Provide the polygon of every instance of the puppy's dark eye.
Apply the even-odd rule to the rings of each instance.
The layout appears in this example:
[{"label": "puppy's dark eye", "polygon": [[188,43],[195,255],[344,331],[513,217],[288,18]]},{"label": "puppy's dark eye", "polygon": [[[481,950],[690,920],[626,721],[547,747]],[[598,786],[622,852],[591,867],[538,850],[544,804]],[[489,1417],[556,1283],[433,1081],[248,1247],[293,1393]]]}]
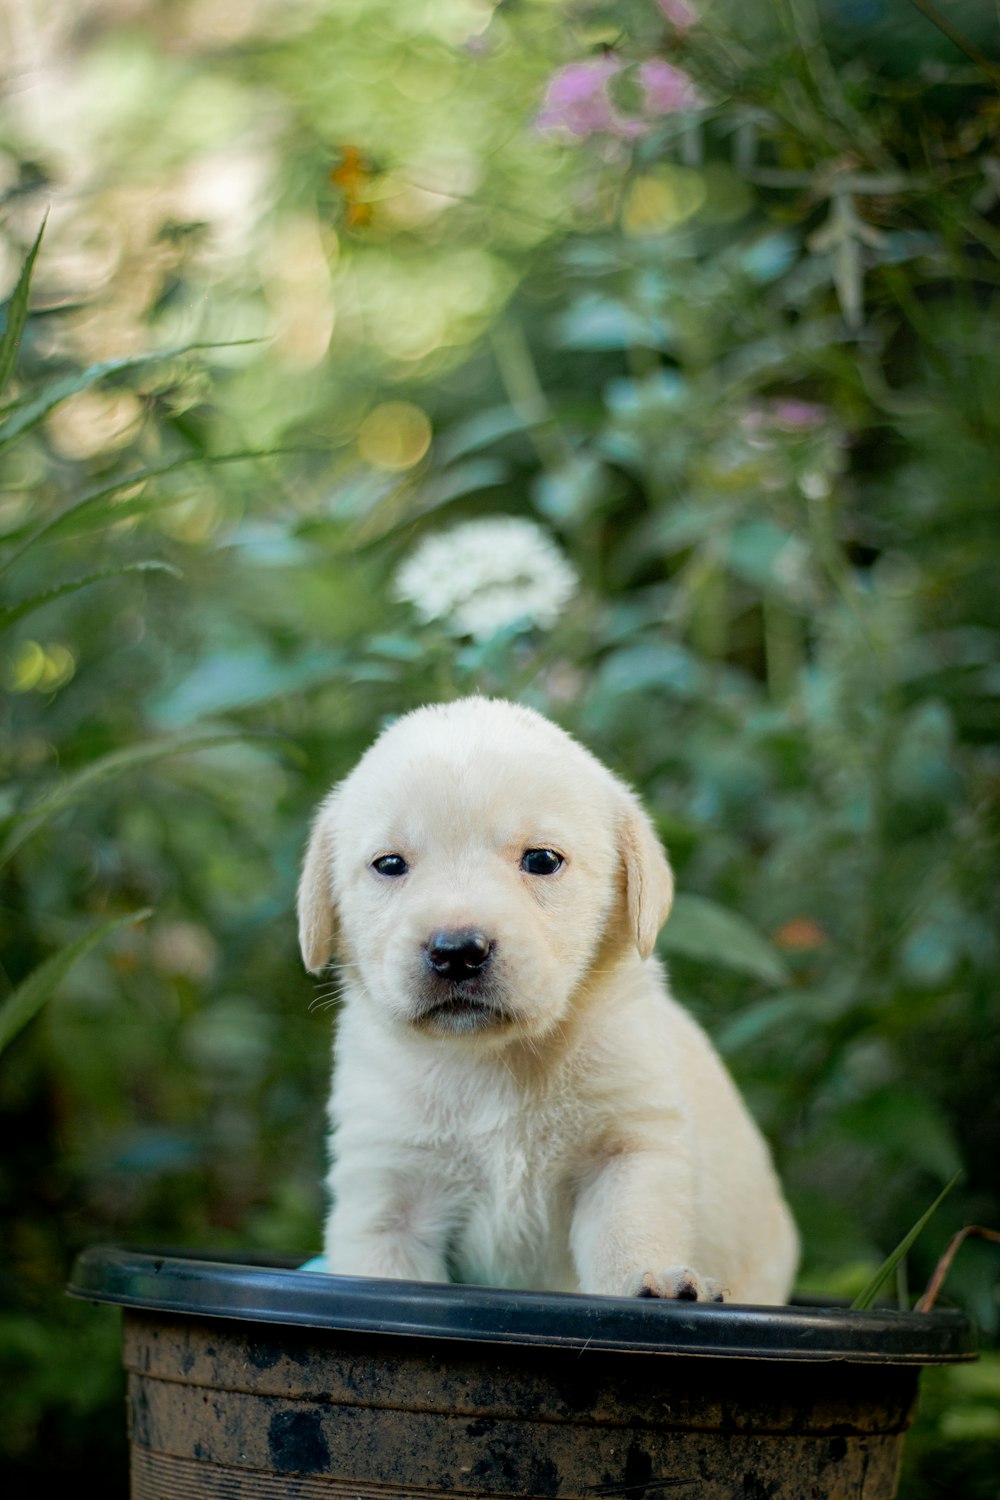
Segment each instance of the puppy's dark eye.
[{"label": "puppy's dark eye", "polygon": [[376,858],[371,867],[380,874],[389,877],[399,877],[405,875],[409,868],[405,859],[400,855],[392,853]]},{"label": "puppy's dark eye", "polygon": [[520,862],[521,869],[530,874],[543,876],[556,873],[562,866],[564,862],[563,857],[551,849],[543,848],[533,848],[525,851]]}]

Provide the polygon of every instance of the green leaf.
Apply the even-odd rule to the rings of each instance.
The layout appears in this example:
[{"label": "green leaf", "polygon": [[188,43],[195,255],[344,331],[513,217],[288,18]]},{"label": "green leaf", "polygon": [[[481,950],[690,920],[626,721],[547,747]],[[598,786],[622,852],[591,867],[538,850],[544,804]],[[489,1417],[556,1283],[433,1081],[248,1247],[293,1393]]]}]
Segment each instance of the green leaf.
[{"label": "green leaf", "polygon": [[84,391],[108,376],[125,370],[163,361],[198,350],[226,346],[201,343],[195,343],[165,350],[108,360],[62,376],[49,383],[27,401],[20,403],[0,426],[0,450],[42,422],[59,405],[70,397]]},{"label": "green leaf", "polygon": [[656,518],[649,528],[643,555],[650,557],[665,554],[669,556],[712,538],[716,538],[730,530],[732,523],[731,511],[728,505],[702,502],[695,507],[680,503]]},{"label": "green leaf", "polygon": [[805,1008],[801,993],[774,996],[744,1010],[724,1025],[714,1038],[717,1046],[722,1053],[736,1052],[755,1043],[775,1028],[784,1026],[801,1016]]},{"label": "green leaf", "polygon": [[170,756],[188,753],[246,740],[246,733],[217,733],[170,738],[128,746],[93,761],[46,792],[27,808],[7,820],[11,827],[0,848],[0,865],[7,861],[37,830],[54,817],[81,800],[100,784],[116,776]]},{"label": "green leaf", "polygon": [[595,293],[588,293],[581,297],[558,317],[554,333],[554,344],[558,347],[574,350],[601,351],[628,349],[636,346],[670,350],[673,342],[670,328],[660,316],[645,316],[615,299]]},{"label": "green leaf", "polygon": [[392,521],[392,528],[432,513],[458,498],[502,485],[509,477],[508,467],[498,459],[482,458],[460,463],[422,482],[403,513]]},{"label": "green leaf", "polygon": [[876,1141],[882,1158],[927,1172],[941,1182],[947,1182],[959,1168],[962,1158],[948,1117],[934,1100],[918,1090],[882,1083],[866,1097],[851,1101],[833,1117],[838,1134],[868,1147]]},{"label": "green leaf", "polygon": [[767,284],[780,278],[793,263],[798,253],[798,242],[792,234],[785,232],[768,233],[741,253],[738,258],[740,269],[754,283]]},{"label": "green leaf", "polygon": [[0,1008],[0,1052],[31,1021],[54,992],[65,975],[79,959],[115,930],[144,921],[152,912],[148,908],[99,923],[81,938],[63,948],[45,960],[17,987]]},{"label": "green leaf", "polygon": [[881,1288],[898,1266],[943,1200],[955,1185],[962,1173],[957,1171],[936,1199],[882,1264],[869,1282],[851,1305],[851,1310],[865,1310],[872,1306]]},{"label": "green leaf", "polygon": [[0,545],[22,544],[0,562],[0,574],[6,571],[37,543],[65,535],[73,535],[164,506],[180,503],[185,497],[174,493],[155,495],[142,494],[118,502],[114,497],[122,491],[193,465],[212,466],[270,456],[281,450],[248,450],[211,457],[198,454],[190,455],[160,467],[137,471],[75,501],[39,524],[28,523],[0,537]]},{"label": "green leaf", "polygon": [[0,393],[4,389],[14,369],[24,327],[27,320],[30,286],[34,265],[44,233],[47,217],[47,213],[39,229],[36,239],[23,264],[19,277],[8,304],[6,324],[0,343]]},{"label": "green leaf", "polygon": [[726,562],[732,572],[762,591],[771,591],[798,605],[816,600],[816,588],[811,574],[809,549],[801,539],[767,518],[747,522],[734,528],[726,543]]},{"label": "green leaf", "polygon": [[661,946],[665,951],[730,968],[779,985],[787,981],[786,969],[776,950],[744,917],[704,897],[682,892],[676,897],[671,915],[661,939]]},{"label": "green leaf", "polygon": [[8,606],[0,606],[0,630],[8,628],[28,614],[60,597],[102,581],[132,573],[158,571],[165,572],[175,577],[180,576],[177,569],[161,561],[147,560],[126,564],[118,567],[105,569],[64,582],[40,594],[30,597]]},{"label": "green leaf", "polygon": [[532,497],[539,511],[554,524],[562,525],[583,520],[592,512],[597,502],[602,498],[605,487],[606,471],[598,461],[587,455],[574,455],[558,469],[550,469],[539,474],[531,484]]},{"label": "green leaf", "polygon": [[503,484],[509,477],[507,466],[497,459],[483,458],[460,463],[420,483],[418,487],[400,486],[381,496],[363,520],[356,537],[355,545],[371,546],[416,520],[448,505],[455,499]]},{"label": "green leaf", "polygon": [[57,406],[70,397],[87,389],[107,376],[128,368],[148,363],[157,356],[145,355],[139,357],[121,358],[105,361],[60,377],[44,386],[40,391],[19,406],[0,426],[0,449],[8,445],[27,431],[41,423]]},{"label": "green leaf", "polygon": [[600,695],[610,694],[619,697],[628,693],[661,691],[677,698],[688,699],[695,695],[702,673],[697,658],[684,647],[674,643],[647,642],[627,646],[606,656],[599,669],[597,690]]},{"label": "green leaf", "polygon": [[242,650],[220,651],[207,656],[165,694],[151,701],[150,711],[155,722],[164,727],[176,727],[189,724],[204,716],[215,717],[287,695],[305,692],[329,682],[344,670],[346,659],[342,651],[321,649],[303,652],[291,659],[273,656],[263,649],[248,647]]},{"label": "green leaf", "polygon": [[530,425],[523,414],[509,404],[490,408],[460,422],[448,429],[436,444],[436,453],[439,464],[444,466],[468,454],[489,446],[502,439],[528,430]]}]

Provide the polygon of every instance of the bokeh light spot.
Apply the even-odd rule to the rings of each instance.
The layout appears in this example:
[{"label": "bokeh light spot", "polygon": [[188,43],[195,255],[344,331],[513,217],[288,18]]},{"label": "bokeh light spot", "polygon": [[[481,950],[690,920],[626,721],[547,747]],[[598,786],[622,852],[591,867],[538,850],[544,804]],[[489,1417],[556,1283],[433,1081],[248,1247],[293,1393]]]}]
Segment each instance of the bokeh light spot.
[{"label": "bokeh light spot", "polygon": [[40,691],[53,691],[65,685],[74,675],[76,663],[72,651],[62,643],[52,643],[45,648],[43,669],[38,685]]},{"label": "bokeh light spot", "polygon": [[662,234],[690,218],[700,210],[706,199],[707,189],[703,176],[691,168],[670,164],[637,178],[629,188],[622,213],[622,228],[627,235],[637,238]]},{"label": "bokeh light spot", "polygon": [[372,466],[392,471],[405,470],[418,463],[430,446],[432,431],[429,419],[421,409],[411,403],[396,401],[381,404],[366,417],[359,430],[357,444],[361,456]]},{"label": "bokeh light spot", "polygon": [[25,640],[19,644],[13,654],[5,660],[3,674],[4,684],[10,692],[21,693],[33,691],[52,692],[65,685],[74,675],[76,664],[75,657],[68,647],[58,642],[43,646],[34,640]]},{"label": "bokeh light spot", "polygon": [[39,682],[45,667],[45,654],[40,644],[30,639],[19,644],[15,651],[5,664],[5,683],[11,692],[30,692]]},{"label": "bokeh light spot", "polygon": [[55,409],[48,418],[47,427],[53,445],[62,456],[72,459],[84,459],[125,446],[137,436],[142,416],[142,407],[137,397],[130,391],[109,391],[87,390],[72,396]]}]

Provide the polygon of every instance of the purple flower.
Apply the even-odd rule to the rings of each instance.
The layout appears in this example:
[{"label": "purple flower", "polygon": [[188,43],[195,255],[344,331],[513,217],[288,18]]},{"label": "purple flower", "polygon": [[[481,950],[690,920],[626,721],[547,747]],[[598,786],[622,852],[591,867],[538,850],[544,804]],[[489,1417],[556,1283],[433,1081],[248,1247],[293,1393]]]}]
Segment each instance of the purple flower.
[{"label": "purple flower", "polygon": [[660,116],[698,108],[703,102],[690,76],[683,70],[661,59],[652,59],[643,62],[639,68],[639,77],[643,95],[643,111],[648,116]]},{"label": "purple flower", "polygon": [[570,64],[559,70],[549,81],[542,109],[537,120],[538,128],[545,130],[564,130],[581,139],[601,132],[629,138],[642,134],[646,128],[641,121],[625,118],[616,109],[609,95],[609,83],[622,69],[621,61],[608,55]]},{"label": "purple flower", "polygon": [[685,0],[657,0],[659,7],[667,21],[671,23],[678,32],[683,33],[691,29],[698,23],[700,18],[696,10]]}]

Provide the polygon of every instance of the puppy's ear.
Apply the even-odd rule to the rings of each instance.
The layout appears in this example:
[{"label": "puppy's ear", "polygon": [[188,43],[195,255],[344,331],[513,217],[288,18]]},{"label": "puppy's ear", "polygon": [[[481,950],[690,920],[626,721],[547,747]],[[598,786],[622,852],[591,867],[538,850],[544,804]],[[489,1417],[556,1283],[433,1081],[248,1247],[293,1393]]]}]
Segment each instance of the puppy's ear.
[{"label": "puppy's ear", "polygon": [[627,914],[632,934],[641,957],[648,958],[653,951],[657,936],[670,911],[674,894],[674,877],[663,848],[647,815],[635,800],[629,795],[619,829],[619,837],[625,873]]},{"label": "puppy's ear", "polygon": [[319,973],[330,960],[336,938],[336,916],[332,872],[332,851],[334,828],[335,792],[321,805],[316,816],[307,848],[298,889],[298,913],[300,946],[305,967],[312,973]]}]

